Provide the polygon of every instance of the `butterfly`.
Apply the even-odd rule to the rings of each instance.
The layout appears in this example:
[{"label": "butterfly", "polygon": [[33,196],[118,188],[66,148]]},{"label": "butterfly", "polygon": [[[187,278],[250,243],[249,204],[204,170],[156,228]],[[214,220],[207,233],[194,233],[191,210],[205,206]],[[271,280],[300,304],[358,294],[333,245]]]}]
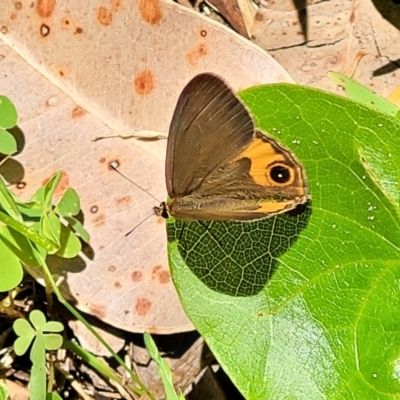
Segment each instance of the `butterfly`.
[{"label": "butterfly", "polygon": [[283,147],[273,138],[255,128],[251,114],[227,84],[219,77],[210,73],[204,73],[194,77],[185,87],[179,97],[173,116],[169,131],[165,169],[167,190],[169,199],[155,208],[156,214],[166,218],[170,216],[182,220],[252,221],[270,217],[294,209],[300,204],[306,203],[309,198],[304,168],[291,152]]}]

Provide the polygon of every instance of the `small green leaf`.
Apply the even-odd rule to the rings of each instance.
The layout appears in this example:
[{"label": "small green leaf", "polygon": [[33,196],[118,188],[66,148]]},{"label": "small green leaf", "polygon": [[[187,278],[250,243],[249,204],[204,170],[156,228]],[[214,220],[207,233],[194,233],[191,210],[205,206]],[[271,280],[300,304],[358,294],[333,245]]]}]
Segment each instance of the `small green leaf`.
[{"label": "small green leaf", "polygon": [[61,225],[60,242],[60,248],[56,254],[61,257],[68,258],[72,258],[79,254],[81,250],[81,242],[67,226]]},{"label": "small green leaf", "polygon": [[[42,220],[42,231],[49,239],[51,235],[55,241],[60,245],[55,253],[56,254],[61,257],[68,258],[73,258],[80,252],[81,248],[81,244],[79,240],[69,228],[62,224],[58,217],[53,213],[48,214],[44,214]],[[54,254],[51,251],[50,254]]]},{"label": "small green leaf", "polygon": [[61,335],[57,334],[45,334],[44,337],[44,342],[46,350],[55,350],[59,349],[62,345],[63,341],[63,337]]},{"label": "small green leaf", "polygon": [[30,218],[40,218],[41,216],[45,211],[42,206],[41,204],[40,204],[36,201],[22,202],[17,199],[17,202],[19,210],[22,214]]},{"label": "small green leaf", "polygon": [[16,339],[14,343],[14,350],[16,354],[16,355],[21,356],[26,353],[34,337],[35,336],[30,337],[28,336],[24,336]]},{"label": "small green leaf", "polygon": [[43,236],[38,233],[33,227],[29,227],[22,223],[13,219],[6,214],[0,212],[0,220],[14,230],[15,230],[30,239],[37,244],[45,249],[50,252],[57,246]]},{"label": "small green leaf", "polygon": [[4,382],[0,381],[0,400],[5,400],[9,399],[10,394],[8,388]]},{"label": "small green leaf", "polygon": [[46,332],[61,332],[65,329],[64,328],[63,324],[57,321],[48,321],[43,328],[43,331]]},{"label": "small green leaf", "polygon": [[71,227],[82,239],[86,243],[90,241],[90,236],[89,234],[80,222],[80,221],[73,217],[65,217],[65,219],[69,224]]},{"label": "small green leaf", "polygon": [[49,211],[52,209],[53,197],[55,191],[61,179],[62,173],[59,171],[42,187],[38,189],[32,198],[33,201],[37,201],[42,206],[44,211]]},{"label": "small green leaf", "polygon": [[9,129],[13,127],[17,124],[17,111],[14,105],[8,98],[4,96],[0,96],[0,127],[7,129]]},{"label": "small green leaf", "polygon": [[149,353],[151,357],[156,363],[158,367],[158,372],[162,381],[166,395],[168,400],[179,400],[181,396],[178,396],[176,392],[173,384],[172,373],[166,361],[161,357],[153,339],[152,339],[151,335],[146,332],[144,334],[144,341],[146,348]]},{"label": "small green leaf", "polygon": [[[4,292],[13,289],[21,283],[23,276],[23,270],[20,262],[18,258],[1,239],[0,235],[0,253],[1,257],[0,262],[0,292]],[[1,229],[5,227],[0,227]]]},{"label": "small green leaf", "polygon": [[34,310],[30,312],[29,317],[29,318],[32,323],[32,324],[37,331],[41,330],[45,327],[46,323],[46,318],[43,312],[39,310]]},{"label": "small green leaf", "polygon": [[22,217],[14,198],[14,197],[10,191],[8,190],[2,177],[0,177],[0,205],[3,209],[3,210],[9,214],[9,216],[21,222],[22,222]]},{"label": "small green leaf", "polygon": [[36,331],[35,331],[27,320],[22,318],[18,318],[20,319],[15,320],[13,324],[13,329],[16,334],[17,335],[21,337],[28,337],[32,338],[36,335]]},{"label": "small green leaf", "polygon": [[0,127],[0,153],[8,155],[10,155],[16,152],[17,150],[17,143],[14,137],[11,133],[4,129]]},{"label": "small green leaf", "polygon": [[330,72],[328,75],[337,85],[342,86],[345,90],[347,94],[351,99],[359,102],[367,106],[374,108],[379,111],[383,112],[389,115],[394,116],[399,112],[399,108],[393,103],[385,98],[382,97],[375,92],[352,79],[340,73],[336,72]]},{"label": "small green leaf", "polygon": [[[54,213],[44,213],[41,219],[40,230],[41,234],[52,242],[56,244],[58,250],[60,246],[60,229],[61,223],[57,217]],[[53,254],[52,250],[49,254]]]},{"label": "small green leaf", "polygon": [[24,264],[31,266],[40,266],[40,261],[37,257],[37,249],[30,240],[20,233],[6,226],[0,226],[0,241],[4,243],[17,258]]},{"label": "small green leaf", "polygon": [[72,188],[68,188],[65,192],[63,196],[60,201],[56,207],[55,211],[64,217],[70,216],[74,216],[78,214],[80,210],[80,200],[78,195],[76,191]]}]

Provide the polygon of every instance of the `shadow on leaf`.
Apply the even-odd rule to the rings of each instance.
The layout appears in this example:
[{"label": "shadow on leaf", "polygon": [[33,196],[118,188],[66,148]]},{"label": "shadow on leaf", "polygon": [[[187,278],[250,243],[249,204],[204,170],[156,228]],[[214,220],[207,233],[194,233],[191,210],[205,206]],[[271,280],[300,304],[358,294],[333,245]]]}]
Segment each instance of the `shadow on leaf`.
[{"label": "shadow on leaf", "polygon": [[290,249],[297,239],[300,233],[306,226],[312,211],[308,204],[303,210],[297,209],[290,213],[281,214],[261,221],[251,222],[194,221],[189,223],[175,220],[167,224],[168,238],[170,242],[178,241],[178,251],[183,261],[200,280],[211,289],[226,294],[234,296],[254,296],[262,290],[277,268],[279,257]]}]

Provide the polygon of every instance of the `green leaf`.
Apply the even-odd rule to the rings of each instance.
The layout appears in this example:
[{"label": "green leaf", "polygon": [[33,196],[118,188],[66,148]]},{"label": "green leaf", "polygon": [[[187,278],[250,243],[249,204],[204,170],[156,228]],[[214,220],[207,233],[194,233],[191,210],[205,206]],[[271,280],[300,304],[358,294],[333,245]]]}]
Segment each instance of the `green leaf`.
[{"label": "green leaf", "polygon": [[375,92],[352,79],[340,73],[336,72],[330,72],[328,75],[337,85],[342,86],[345,90],[350,99],[357,101],[367,106],[375,108],[377,110],[392,116],[395,117],[400,110],[396,105],[387,99],[382,97]]},{"label": "green leaf", "polygon": [[31,337],[27,336],[24,336],[17,338],[14,343],[14,349],[15,353],[17,356],[21,356],[26,353],[34,337],[34,336]]},{"label": "green leaf", "polygon": [[[59,244],[57,250],[55,254],[61,257],[68,258],[73,258],[80,252],[81,248],[81,244],[79,240],[69,228],[63,225],[56,215],[53,213],[43,215],[42,222],[42,231],[49,239],[51,238]],[[52,252],[49,254],[53,254]]]},{"label": "green leaf", "polygon": [[64,217],[70,216],[74,216],[78,214],[80,210],[80,200],[78,195],[76,191],[72,188],[68,188],[61,199],[56,208],[55,211]]},{"label": "green leaf", "polygon": [[37,257],[37,249],[33,246],[31,241],[26,238],[25,236],[18,232],[5,226],[0,226],[0,242],[4,243],[14,255],[17,258],[24,264],[31,266],[40,266],[40,261]]},{"label": "green leaf", "polygon": [[0,207],[11,217],[21,222],[22,222],[22,217],[14,198],[10,191],[8,190],[2,177],[0,177]]},{"label": "green leaf", "polygon": [[19,336],[24,337],[28,337],[32,338],[35,336],[36,332],[32,327],[28,321],[22,318],[18,318],[20,319],[15,320],[13,324],[13,329],[15,333]]},{"label": "green leaf", "polygon": [[35,331],[43,330],[46,324],[46,318],[43,312],[39,310],[34,310],[30,312],[29,316],[30,322],[31,320],[33,327],[37,330]]},{"label": "green leaf", "polygon": [[53,196],[55,191],[57,187],[61,180],[62,174],[59,170],[59,172],[55,173],[53,177],[42,187],[38,189],[32,198],[33,201],[37,201],[42,207],[43,210],[48,211],[52,210]]},{"label": "green leaf", "polygon": [[17,151],[17,143],[14,137],[11,133],[4,129],[0,127],[0,153],[7,155],[11,155]]},{"label": "green leaf", "polygon": [[14,105],[8,98],[4,96],[0,96],[0,127],[7,129],[9,129],[13,127],[17,124],[17,113],[16,109]]},{"label": "green leaf", "polygon": [[63,341],[63,337],[61,335],[57,334],[45,334],[44,337],[44,342],[46,350],[55,350],[59,349],[62,345]]},{"label": "green leaf", "polygon": [[1,381],[0,382],[0,400],[5,400],[9,399],[10,394],[8,388],[6,384]]},{"label": "green leaf", "polygon": [[[60,246],[60,236],[61,222],[55,214],[51,213],[43,213],[41,220],[40,231],[43,236],[47,238],[51,242],[56,244],[56,249],[58,250]],[[49,253],[53,254],[53,251]]]},{"label": "green leaf", "polygon": [[15,340],[14,345],[14,349],[15,353],[19,356],[25,354],[29,347],[36,334],[36,332],[29,323],[28,321],[22,318],[18,318],[20,319],[15,320],[13,324],[13,330],[19,337]]},{"label": "green leaf", "polygon": [[1,233],[4,229],[4,227],[0,227],[0,256],[1,254],[0,263],[0,292],[3,292],[11,290],[18,286],[21,282],[23,277],[23,270],[20,262],[17,256],[9,248],[2,240]]},{"label": "green leaf", "polygon": [[59,249],[56,254],[61,257],[68,258],[72,258],[78,255],[81,250],[81,242],[67,226],[61,225],[60,240],[61,244]]},{"label": "green leaf", "polygon": [[166,361],[161,357],[157,348],[150,334],[146,332],[144,334],[144,341],[146,348],[149,353],[151,357],[156,363],[158,368],[158,372],[160,377],[162,381],[166,396],[167,400],[178,400],[181,398],[177,394],[174,387],[173,382],[172,373]]},{"label": "green leaf", "polygon": [[63,324],[57,321],[48,321],[43,328],[43,331],[46,332],[61,332],[65,329],[64,328]]},{"label": "green leaf", "polygon": [[7,225],[14,230],[20,233],[48,251],[52,251],[55,247],[55,244],[50,241],[43,236],[38,233],[33,227],[26,226],[26,225],[20,222],[15,220],[4,213],[0,212],[0,221]]},{"label": "green leaf", "polygon": [[253,113],[258,126],[294,153],[304,166],[312,199],[303,212],[284,214],[253,223],[226,222],[185,223],[168,220],[169,257],[172,276],[186,313],[203,336],[222,366],[246,399],[395,399],[400,391],[400,381],[398,372],[400,333],[400,237],[399,233],[400,183],[400,122],[394,118],[344,98],[304,87],[280,84],[246,90],[240,94]]},{"label": "green leaf", "polygon": [[69,224],[74,231],[81,237],[84,242],[89,242],[90,240],[90,236],[89,234],[80,222],[76,218],[72,217],[65,217],[65,219]]}]

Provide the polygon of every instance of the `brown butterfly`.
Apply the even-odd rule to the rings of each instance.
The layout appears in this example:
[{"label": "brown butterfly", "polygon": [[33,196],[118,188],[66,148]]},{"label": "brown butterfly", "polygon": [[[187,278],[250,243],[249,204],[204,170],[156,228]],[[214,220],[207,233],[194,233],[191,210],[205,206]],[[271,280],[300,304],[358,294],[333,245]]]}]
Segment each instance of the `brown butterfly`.
[{"label": "brown butterfly", "polygon": [[250,221],[265,218],[294,209],[297,205],[306,203],[308,199],[306,178],[303,167],[290,151],[278,144],[276,140],[255,129],[252,118],[248,110],[223,80],[209,72],[195,76],[184,88],[179,98],[170,127],[167,147],[166,166],[166,179],[167,191],[170,199],[154,209],[156,213],[166,218],[170,216],[183,220],[215,220]]}]

